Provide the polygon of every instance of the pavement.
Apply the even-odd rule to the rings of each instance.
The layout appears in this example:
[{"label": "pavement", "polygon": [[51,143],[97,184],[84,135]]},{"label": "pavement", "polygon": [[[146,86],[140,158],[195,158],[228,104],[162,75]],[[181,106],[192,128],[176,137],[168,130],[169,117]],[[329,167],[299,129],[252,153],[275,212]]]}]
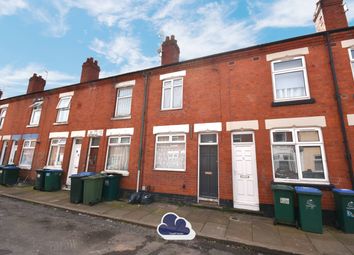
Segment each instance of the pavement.
[{"label": "pavement", "polygon": [[8,187],[0,186],[0,195],[21,200],[95,216],[139,225],[147,227],[156,228],[161,221],[161,217],[168,212],[173,212],[180,216],[185,218],[190,222],[198,237],[200,237],[232,244],[249,247],[261,252],[275,254],[321,254],[346,255],[354,254],[354,234],[347,234],[328,226],[324,226],[324,233],[320,234],[308,233],[293,227],[278,225],[273,225],[273,219],[260,216],[240,213],[231,211],[227,211],[175,204],[155,202],[149,205],[133,205],[129,204],[125,201],[104,202],[91,206],[69,203],[69,191],[46,192],[36,191],[30,186],[22,186]]}]

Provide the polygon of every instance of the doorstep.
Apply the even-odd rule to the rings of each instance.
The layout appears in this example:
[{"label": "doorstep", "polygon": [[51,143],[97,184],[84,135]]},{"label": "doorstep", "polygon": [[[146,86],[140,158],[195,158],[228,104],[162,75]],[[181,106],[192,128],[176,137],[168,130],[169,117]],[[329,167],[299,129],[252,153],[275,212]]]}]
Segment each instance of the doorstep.
[{"label": "doorstep", "polygon": [[218,210],[197,206],[190,206],[156,202],[149,205],[133,205],[129,204],[125,201],[104,202],[91,206],[69,203],[69,191],[45,192],[37,191],[27,187],[6,187],[0,186],[0,195],[21,200],[95,216],[141,225],[147,227],[156,228],[164,214],[171,211],[186,219],[191,222],[192,227],[196,232],[198,237],[221,241],[227,243],[250,247],[254,250],[267,253],[286,254],[330,254],[347,255],[354,254],[354,234],[345,234],[333,228],[325,226],[323,235],[307,233],[292,227],[278,225],[274,226],[271,218],[262,217],[255,215],[236,212],[233,210]]}]

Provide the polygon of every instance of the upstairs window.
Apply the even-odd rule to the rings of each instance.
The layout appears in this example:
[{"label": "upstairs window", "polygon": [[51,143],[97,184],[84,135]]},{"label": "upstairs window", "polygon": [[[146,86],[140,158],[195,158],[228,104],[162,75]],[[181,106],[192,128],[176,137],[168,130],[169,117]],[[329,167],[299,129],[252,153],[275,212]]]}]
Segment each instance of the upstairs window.
[{"label": "upstairs window", "polygon": [[118,118],[130,117],[131,113],[132,92],[133,88],[131,87],[126,87],[122,88],[118,88],[117,93],[117,97],[115,113],[115,117]]},{"label": "upstairs window", "polygon": [[305,61],[304,57],[297,57],[292,59],[273,61],[272,64],[273,91],[275,101],[285,101],[294,100],[309,99],[309,91],[307,75]]},{"label": "upstairs window", "polygon": [[41,113],[43,101],[37,101],[39,102],[35,102],[32,106],[31,104],[32,110],[32,112],[30,121],[29,125],[32,126],[38,126],[39,124]]},{"label": "upstairs window", "polygon": [[68,122],[69,112],[70,108],[71,96],[61,97],[58,103],[57,108],[58,112],[57,113],[57,117],[56,122],[59,123],[64,123]]},{"label": "upstairs window", "polygon": [[1,108],[0,111],[0,129],[2,129],[5,119],[7,111],[7,107],[3,108]]},{"label": "upstairs window", "polygon": [[64,152],[66,141],[66,139],[52,139],[51,142],[50,148],[47,165],[54,168],[61,168],[64,156]]},{"label": "upstairs window", "polygon": [[351,65],[353,76],[354,78],[354,49],[349,49],[349,54]]},{"label": "upstairs window", "polygon": [[182,105],[183,99],[183,78],[177,78],[173,79],[163,80],[162,100],[162,104],[161,108],[162,110],[181,109],[183,104]]},{"label": "upstairs window", "polygon": [[289,129],[273,130],[271,133],[273,165],[274,177],[276,181],[295,182],[308,182],[313,183],[324,182],[328,182],[327,171],[324,148],[321,131],[321,129],[315,128],[304,128],[302,129]]}]

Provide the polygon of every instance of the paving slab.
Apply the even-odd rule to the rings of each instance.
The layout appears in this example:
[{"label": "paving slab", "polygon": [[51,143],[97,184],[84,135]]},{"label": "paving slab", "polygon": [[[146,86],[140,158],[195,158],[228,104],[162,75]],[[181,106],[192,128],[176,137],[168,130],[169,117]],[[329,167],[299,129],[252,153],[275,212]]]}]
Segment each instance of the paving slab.
[{"label": "paving slab", "polygon": [[140,219],[141,222],[148,224],[152,226],[158,226],[161,222],[161,220],[164,214],[154,213],[156,212],[149,214]]},{"label": "paving slab", "polygon": [[201,232],[204,236],[213,237],[222,239],[224,238],[227,226],[228,225],[224,225],[212,222],[207,222],[204,226]]},{"label": "paving slab", "polygon": [[233,240],[243,240],[252,241],[253,239],[253,235],[252,224],[247,222],[243,222],[237,221],[231,220],[233,221],[230,221],[228,226],[227,227],[225,235],[228,239]]},{"label": "paving slab", "polygon": [[278,245],[282,245],[282,243],[279,232],[277,227],[271,224],[258,223],[254,224],[253,222],[252,226],[253,236],[253,241],[254,241],[267,244]]},{"label": "paving slab", "polygon": [[341,243],[340,241],[336,240],[330,232],[327,231],[322,234],[307,233],[307,235],[316,249],[321,253],[319,254],[343,255],[352,255],[352,252]]}]

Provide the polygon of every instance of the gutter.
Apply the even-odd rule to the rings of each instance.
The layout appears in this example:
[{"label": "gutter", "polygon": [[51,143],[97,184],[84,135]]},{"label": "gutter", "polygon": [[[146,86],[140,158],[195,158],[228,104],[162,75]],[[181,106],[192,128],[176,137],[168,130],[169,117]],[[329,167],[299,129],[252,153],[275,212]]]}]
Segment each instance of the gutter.
[{"label": "gutter", "polygon": [[347,163],[348,171],[351,180],[352,188],[353,190],[354,188],[354,183],[353,164],[349,145],[347,131],[345,125],[345,120],[343,112],[343,107],[337,78],[337,74],[335,68],[332,48],[331,45],[330,33],[329,32],[325,32],[324,34],[326,41],[329,56],[330,60],[330,64],[333,82],[334,87],[335,91],[335,96],[337,104],[338,114],[339,112],[341,130],[343,138],[343,141],[345,149],[345,155]]},{"label": "gutter", "polygon": [[136,190],[137,193],[140,189],[140,185],[142,173],[142,165],[143,151],[145,132],[145,120],[147,107],[148,97],[148,89],[150,72],[143,72],[144,80],[144,99],[142,111],[141,125],[140,136],[139,152],[138,165],[137,179]]}]

